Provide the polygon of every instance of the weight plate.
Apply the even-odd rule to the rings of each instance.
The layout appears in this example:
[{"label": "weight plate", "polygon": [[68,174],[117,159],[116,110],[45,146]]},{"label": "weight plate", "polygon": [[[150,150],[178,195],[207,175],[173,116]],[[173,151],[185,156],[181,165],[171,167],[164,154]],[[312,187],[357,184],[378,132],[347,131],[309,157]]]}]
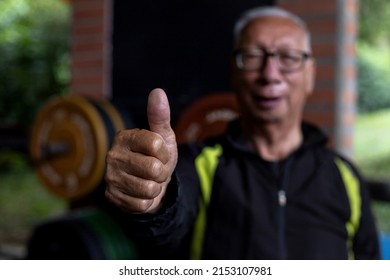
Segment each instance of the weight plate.
[{"label": "weight plate", "polygon": [[114,127],[115,132],[122,130],[126,128],[125,122],[124,122],[123,118],[115,106],[111,103],[105,100],[93,100],[92,102],[99,106],[108,116],[111,122]]},{"label": "weight plate", "polygon": [[205,96],[196,101],[187,109],[184,112],[179,118],[175,127],[175,131],[178,143],[198,142],[210,137],[218,135],[224,132],[229,121],[237,118],[239,114],[239,110],[235,95],[231,93],[217,93],[211,95]]},{"label": "weight plate", "polygon": [[57,97],[48,102],[39,113],[33,125],[31,134],[30,145],[30,151],[31,157],[35,165],[38,176],[46,187],[51,191],[61,197],[68,199],[77,199],[87,194],[99,184],[104,173],[105,165],[105,156],[108,149],[109,141],[106,128],[98,111],[90,102],[80,97],[68,96],[70,97]]}]

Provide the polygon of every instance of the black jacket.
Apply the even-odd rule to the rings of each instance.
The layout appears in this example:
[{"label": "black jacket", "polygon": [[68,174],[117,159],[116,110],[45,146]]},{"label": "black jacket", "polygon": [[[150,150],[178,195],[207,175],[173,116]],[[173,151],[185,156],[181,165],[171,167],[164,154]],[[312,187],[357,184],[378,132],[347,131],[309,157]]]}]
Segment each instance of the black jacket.
[{"label": "black jacket", "polygon": [[[285,160],[281,162],[269,162],[262,159],[240,140],[240,132],[238,123],[231,123],[226,135],[212,139],[201,144],[193,144],[180,147],[178,164],[162,209],[156,216],[145,215],[132,217],[131,230],[138,243],[140,252],[142,258],[190,258],[193,244],[201,248],[199,257],[206,259],[348,259],[348,245],[353,251],[353,257],[357,259],[379,259],[380,255],[377,233],[370,208],[370,199],[363,181],[350,162],[342,159],[349,167],[360,183],[358,190],[358,199],[361,203],[357,210],[359,213],[356,231],[350,238],[352,243],[348,244],[348,231],[345,226],[351,218],[351,204],[338,167],[335,163],[335,158],[342,158],[326,147],[327,138],[316,128],[307,124],[302,125],[304,140],[302,146]],[[209,177],[212,189],[209,202],[202,206],[199,202],[202,195],[199,172],[195,166],[196,158],[208,149],[212,150],[216,145],[220,148],[215,163],[215,171]],[[201,241],[193,242],[194,228],[200,209],[207,209]]]}]

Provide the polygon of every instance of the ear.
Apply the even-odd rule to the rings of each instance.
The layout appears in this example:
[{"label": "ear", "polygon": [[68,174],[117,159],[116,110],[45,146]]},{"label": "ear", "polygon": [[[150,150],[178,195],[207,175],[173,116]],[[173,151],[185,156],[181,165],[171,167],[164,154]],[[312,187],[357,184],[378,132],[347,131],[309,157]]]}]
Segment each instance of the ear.
[{"label": "ear", "polygon": [[312,94],[314,90],[316,75],[316,62],[314,58],[311,58],[308,62],[307,60],[306,71],[306,76],[305,87],[306,95],[308,96]]}]

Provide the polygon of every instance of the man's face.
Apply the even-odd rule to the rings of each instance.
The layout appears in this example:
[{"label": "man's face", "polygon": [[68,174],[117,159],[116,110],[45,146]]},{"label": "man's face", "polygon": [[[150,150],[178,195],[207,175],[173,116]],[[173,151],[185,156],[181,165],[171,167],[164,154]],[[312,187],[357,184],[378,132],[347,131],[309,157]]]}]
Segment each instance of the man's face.
[{"label": "man's face", "polygon": [[[262,66],[257,70],[251,71],[241,70],[234,66],[232,72],[232,84],[237,93],[237,95],[242,111],[241,113],[246,120],[259,121],[263,123],[292,121],[296,122],[300,122],[304,106],[307,96],[311,94],[314,85],[315,67],[313,59],[309,59],[304,62],[302,67],[293,71],[285,71],[281,70],[273,57],[267,57]],[[270,52],[274,52],[282,50],[291,49],[298,50],[310,53],[310,47],[304,32],[293,22],[287,19],[269,17],[252,21],[244,30],[236,48],[253,49],[260,49]]]}]

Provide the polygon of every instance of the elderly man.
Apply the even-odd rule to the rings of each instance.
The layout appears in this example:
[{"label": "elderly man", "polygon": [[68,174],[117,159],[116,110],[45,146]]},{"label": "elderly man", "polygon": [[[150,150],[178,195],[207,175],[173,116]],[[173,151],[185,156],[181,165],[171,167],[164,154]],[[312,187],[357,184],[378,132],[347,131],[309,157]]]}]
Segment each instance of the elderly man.
[{"label": "elderly man", "polygon": [[127,214],[127,220],[133,232],[133,237],[139,244],[142,257],[162,258],[245,259],[376,259],[380,257],[377,234],[370,207],[369,196],[361,178],[351,163],[326,147],[327,137],[315,126],[302,122],[303,109],[307,98],[313,91],[315,76],[315,61],[311,50],[310,35],[304,22],[296,16],[284,10],[274,7],[261,7],[247,11],[236,23],[234,49],[231,63],[232,83],[241,109],[240,120],[231,123],[225,134],[198,144],[193,144],[177,147],[174,132],[170,125],[170,112],[168,100],[163,90],[155,89],[149,95],[147,110],[150,130],[133,129],[118,133],[112,147],[107,156],[106,195],[111,202]]}]

